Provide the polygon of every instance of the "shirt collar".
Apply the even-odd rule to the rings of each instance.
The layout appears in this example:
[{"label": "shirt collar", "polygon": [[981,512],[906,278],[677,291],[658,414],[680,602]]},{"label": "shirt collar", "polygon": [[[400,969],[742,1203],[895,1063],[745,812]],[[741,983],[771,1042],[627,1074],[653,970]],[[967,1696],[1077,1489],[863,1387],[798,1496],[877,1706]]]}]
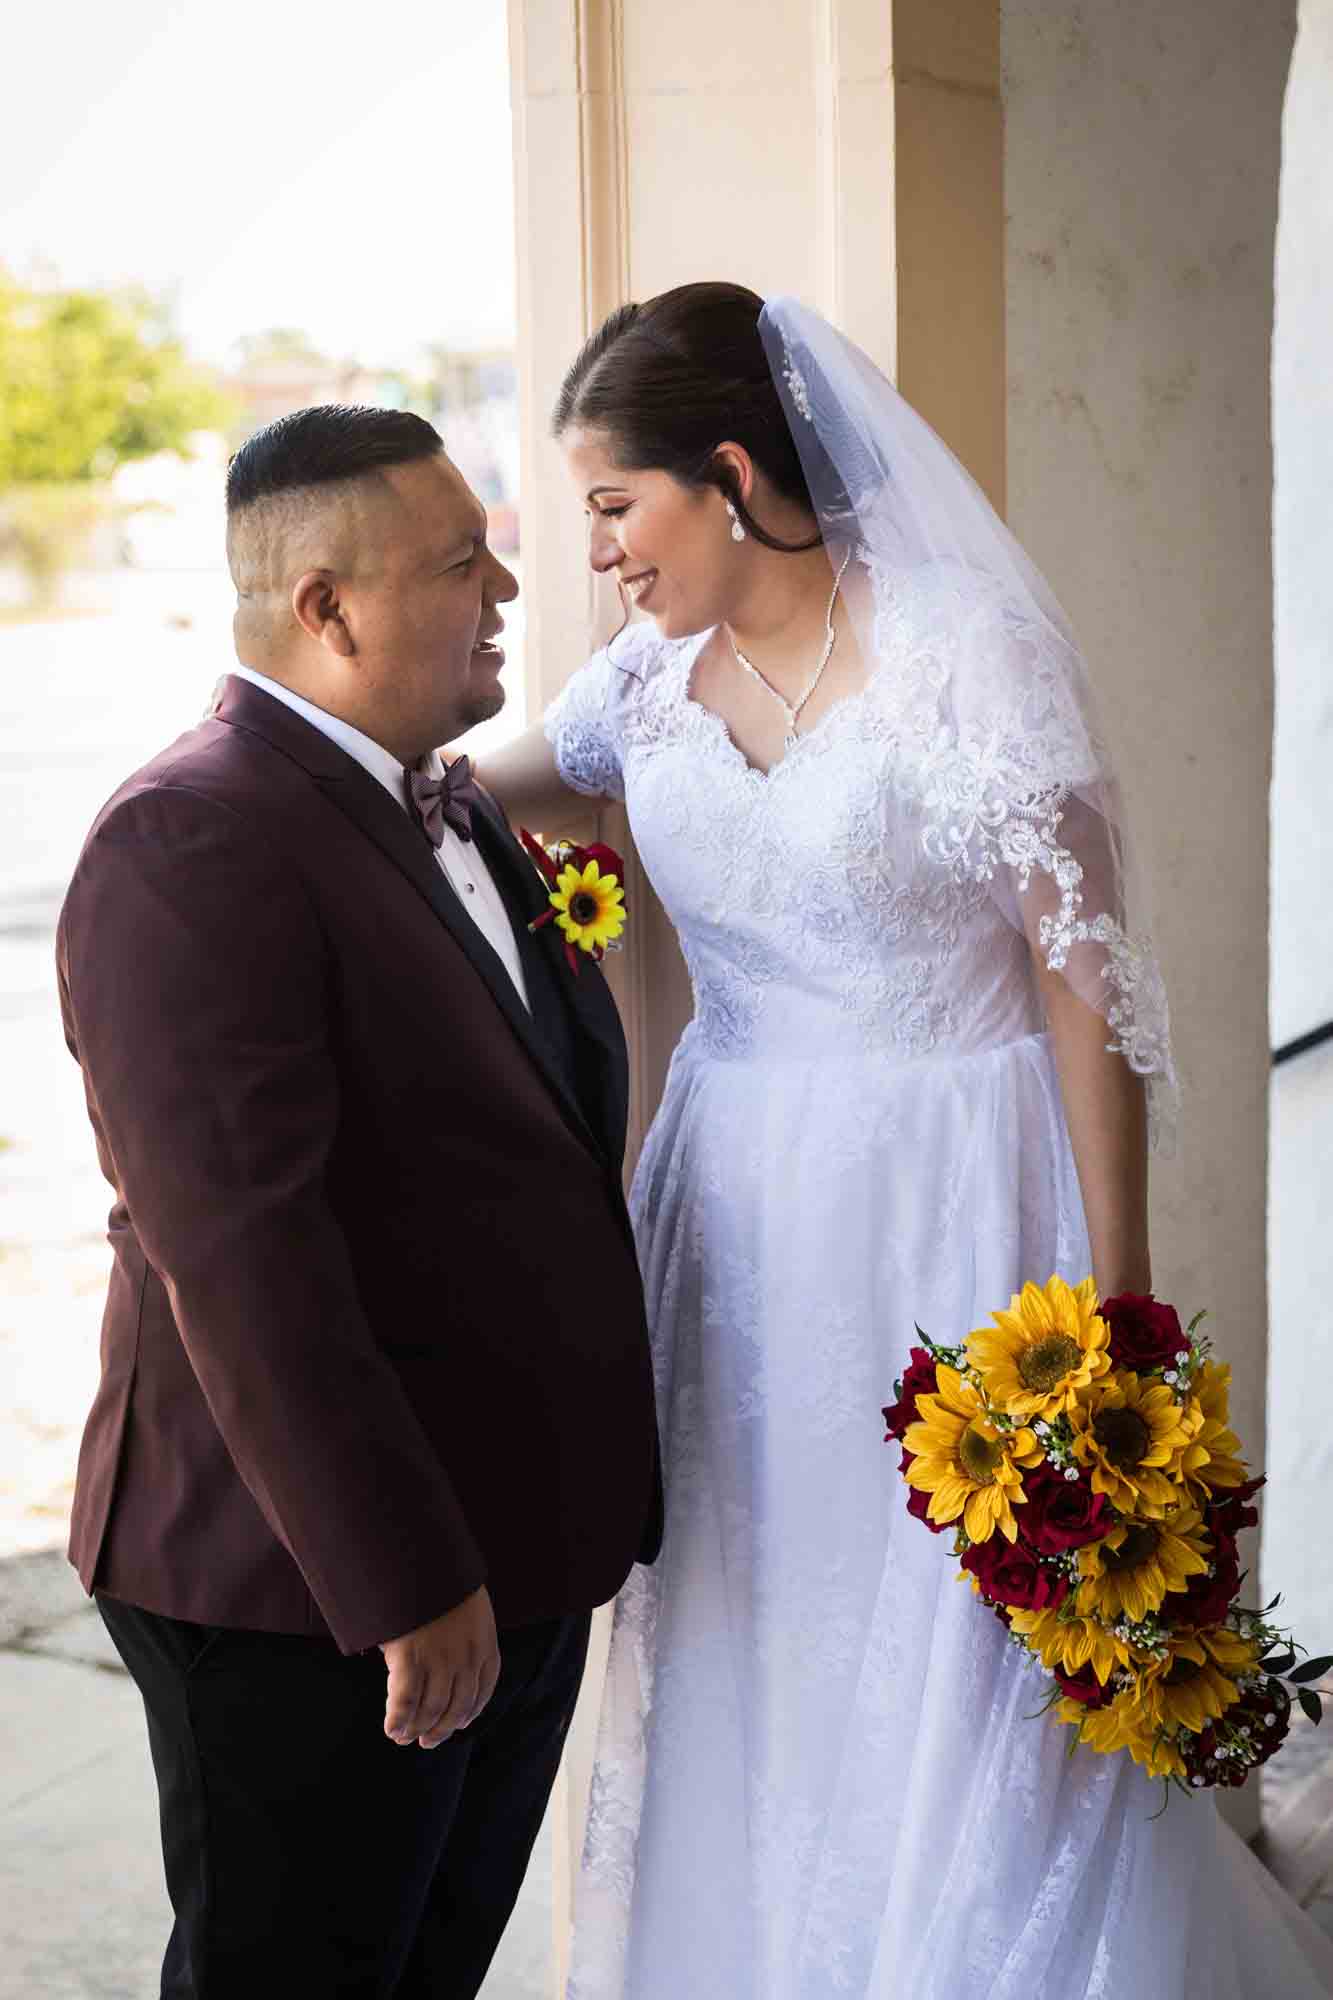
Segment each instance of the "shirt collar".
[{"label": "shirt collar", "polygon": [[[408,810],[404,766],[392,753],[354,726],[324,710],[279,682],[239,662],[228,671],[248,681],[284,704],[345,751],[382,785],[404,811]],[[443,773],[443,763],[437,750],[432,750],[424,761],[428,774],[437,777]]]}]

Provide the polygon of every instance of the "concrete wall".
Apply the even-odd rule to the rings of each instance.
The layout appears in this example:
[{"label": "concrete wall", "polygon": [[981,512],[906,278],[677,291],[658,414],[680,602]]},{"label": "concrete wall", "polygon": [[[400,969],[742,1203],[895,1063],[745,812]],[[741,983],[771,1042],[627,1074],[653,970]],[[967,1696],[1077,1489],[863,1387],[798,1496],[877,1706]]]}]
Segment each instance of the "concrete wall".
[{"label": "concrete wall", "polygon": [[[1272,1017],[1274,1042],[1289,1040],[1333,1017],[1333,822],[1328,803],[1333,754],[1333,512],[1328,472],[1333,460],[1333,379],[1329,370],[1329,332],[1333,322],[1333,152],[1328,137],[1333,104],[1333,0],[1303,0],[1286,106],[1277,265],[1277,309],[1273,380],[1276,466],[1275,537],[1277,706],[1272,809]],[[1333,1629],[1333,1545],[1308,1529],[1325,1505],[1333,1473],[1333,1237],[1327,1216],[1333,1182],[1333,1048],[1285,1064],[1273,1078],[1269,1233],[1272,1328],[1269,1372],[1270,1478],[1264,1521],[1264,1570],[1272,1591],[1282,1587],[1291,1623],[1320,1652]]]},{"label": "concrete wall", "polygon": [[1235,1416],[1253,1458],[1264,1450],[1268,779],[1272,722],[1269,371],[1281,104],[1296,10],[1283,0],[1182,0],[1160,9],[1125,0],[1007,0],[1004,11],[1009,402],[1009,519],[1054,583],[1081,633],[1119,751],[1133,821],[1151,874],[1185,1093],[1178,1153],[1155,1173],[1154,1226],[1156,1288],[1189,1310],[1208,1305],[1217,1344],[1236,1365]]}]

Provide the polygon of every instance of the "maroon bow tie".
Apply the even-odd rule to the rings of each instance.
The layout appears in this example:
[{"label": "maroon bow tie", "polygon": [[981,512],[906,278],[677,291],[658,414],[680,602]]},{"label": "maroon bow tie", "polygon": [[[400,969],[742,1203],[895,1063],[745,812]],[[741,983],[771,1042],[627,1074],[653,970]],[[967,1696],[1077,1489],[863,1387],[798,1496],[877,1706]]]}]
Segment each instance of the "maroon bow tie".
[{"label": "maroon bow tie", "polygon": [[410,801],[426,838],[437,851],[442,843],[446,823],[464,841],[472,840],[472,813],[482,795],[472,776],[469,757],[464,754],[446,767],[441,777],[435,777],[416,767],[406,771]]}]

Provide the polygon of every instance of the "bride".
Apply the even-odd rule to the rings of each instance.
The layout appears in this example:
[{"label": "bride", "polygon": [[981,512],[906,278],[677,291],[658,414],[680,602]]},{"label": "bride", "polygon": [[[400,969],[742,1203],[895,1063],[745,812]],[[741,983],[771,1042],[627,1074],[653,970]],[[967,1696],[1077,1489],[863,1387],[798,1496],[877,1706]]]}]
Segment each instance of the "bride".
[{"label": "bride", "polygon": [[574,1942],[570,2000],[1296,2000],[1333,1991],[1333,1951],[1201,1797],[1170,1804],[1125,1756],[1066,1755],[1065,1732],[1033,1717],[1042,1683],[956,1575],[947,1545],[914,1521],[879,1419],[918,1323],[955,1343],[1028,1280],[1094,1275],[1102,1295],[1151,1288],[1146,1200],[1150,1104],[1169,1117],[1172,1075],[1164,991],[1141,927],[1120,806],[1080,656],[1051,592],[950,453],[856,349],[811,311],[730,285],[698,283],[611,315],[568,372],[554,424],[590,521],[590,559],[640,614],[574,677],[539,726],[481,772],[515,821],[558,831],[586,798],[625,799],[637,847],[686,953],[696,1002],[640,1163],[631,1200],[654,1338],[669,1510],[661,1561],[635,1571],[616,1608]]}]

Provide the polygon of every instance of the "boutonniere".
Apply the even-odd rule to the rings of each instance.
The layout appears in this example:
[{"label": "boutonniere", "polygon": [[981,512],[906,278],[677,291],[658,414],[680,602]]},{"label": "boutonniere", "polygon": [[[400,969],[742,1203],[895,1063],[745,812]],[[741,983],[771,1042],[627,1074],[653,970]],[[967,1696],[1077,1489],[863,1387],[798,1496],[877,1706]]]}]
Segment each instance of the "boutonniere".
[{"label": "boutonniere", "polygon": [[520,828],[520,839],[542,875],[548,889],[548,908],[527,926],[532,933],[553,922],[564,936],[564,950],[571,969],[577,975],[579,951],[600,962],[607,949],[617,949],[627,918],[623,889],[624,863],[614,849],[597,842],[584,847],[562,839],[546,847],[524,828]]}]

